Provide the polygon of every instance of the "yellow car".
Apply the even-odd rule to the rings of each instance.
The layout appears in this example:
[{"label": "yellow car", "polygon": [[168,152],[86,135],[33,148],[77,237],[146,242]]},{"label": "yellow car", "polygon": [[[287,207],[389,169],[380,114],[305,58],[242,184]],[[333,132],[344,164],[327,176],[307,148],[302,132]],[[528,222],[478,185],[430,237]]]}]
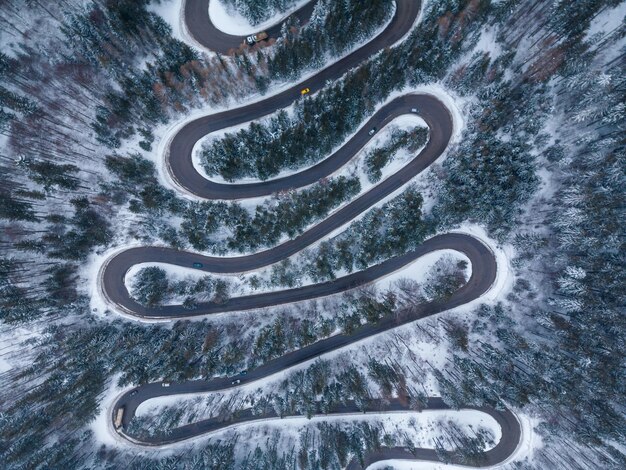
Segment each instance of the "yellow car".
[{"label": "yellow car", "polygon": [[301,96],[304,96],[310,93],[310,89],[309,88],[305,88],[301,90]]}]

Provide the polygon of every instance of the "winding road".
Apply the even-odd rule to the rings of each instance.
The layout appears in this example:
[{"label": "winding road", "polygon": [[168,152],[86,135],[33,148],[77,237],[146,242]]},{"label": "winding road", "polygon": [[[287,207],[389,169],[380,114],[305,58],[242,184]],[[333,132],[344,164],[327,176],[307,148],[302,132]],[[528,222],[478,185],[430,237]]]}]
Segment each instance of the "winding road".
[{"label": "winding road", "polygon": [[[416,108],[429,127],[429,140],[424,149],[400,170],[299,236],[273,248],[250,255],[227,258],[213,257],[162,247],[143,247],[124,250],[108,259],[100,272],[100,290],[109,303],[129,315],[151,319],[172,319],[226,312],[255,309],[336,294],[374,281],[433,251],[451,249],[461,252],[471,260],[472,274],[468,282],[444,302],[433,302],[415,306],[393,317],[386,317],[375,324],[368,324],[351,333],[332,336],[268,362],[238,378],[245,385],[390,329],[467,303],[482,296],[494,283],[498,271],[494,255],[481,241],[468,235],[456,233],[438,235],[426,241],[415,250],[366,269],[332,281],[298,288],[233,298],[222,304],[204,303],[191,310],[178,305],[150,308],[140,305],[131,298],[124,284],[124,278],[131,267],[140,263],[159,262],[191,268],[196,261],[203,264],[201,270],[213,273],[240,273],[270,265],[289,257],[328,235],[400,188],[435,161],[446,149],[453,131],[452,117],[442,102],[430,95],[409,94],[393,100],[383,107],[341,148],[323,161],[292,176],[251,184],[222,184],[207,180],[198,173],[192,162],[192,150],[197,141],[211,132],[256,119],[287,106],[300,97],[299,91],[304,85],[318,91],[328,80],[340,78],[346,72],[383,48],[391,46],[405,35],[415,23],[420,10],[420,1],[396,0],[397,7],[393,18],[386,29],[369,43],[300,84],[250,105],[197,119],[183,126],[172,140],[165,158],[173,180],[184,189],[202,198],[229,200],[269,195],[279,191],[305,186],[333,173],[347,163],[369,141],[368,129],[385,126],[391,120]],[[151,446],[170,444],[228,427],[261,419],[278,418],[272,410],[261,416],[251,414],[251,410],[243,410],[228,418],[212,418],[177,428],[165,435],[140,440],[124,432],[141,403],[156,397],[217,391],[233,388],[231,377],[173,383],[166,387],[160,382],[141,385],[120,395],[111,410],[112,423],[123,409],[122,426],[116,429],[119,435],[137,444]],[[187,29],[199,43],[220,53],[239,47],[243,39],[222,33],[212,25],[208,13],[208,0],[186,0],[184,13]],[[513,454],[521,438],[521,427],[514,414],[507,410],[467,407],[492,416],[502,428],[502,437],[495,447],[481,455],[475,466],[493,465],[502,462]],[[439,461],[439,456],[431,449],[398,448],[383,449],[366,457],[366,465],[388,458]],[[333,409],[331,413],[350,413],[410,410],[406,400],[395,399],[385,403],[373,399],[364,410],[351,401]],[[449,409],[440,398],[429,398],[424,410]],[[297,12],[303,22],[310,16],[314,2],[310,2]],[[279,25],[269,30],[270,35],[277,35],[281,29]],[[349,469],[361,468],[359,462],[351,461]],[[464,463],[451,453],[451,463]]]}]

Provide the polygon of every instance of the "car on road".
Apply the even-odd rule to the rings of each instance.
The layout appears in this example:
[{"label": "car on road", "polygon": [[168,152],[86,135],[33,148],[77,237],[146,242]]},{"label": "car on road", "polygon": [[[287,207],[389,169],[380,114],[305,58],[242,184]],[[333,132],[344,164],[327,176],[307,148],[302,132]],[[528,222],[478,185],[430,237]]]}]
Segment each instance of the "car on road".
[{"label": "car on road", "polygon": [[245,375],[247,374],[247,370],[242,370],[240,373],[240,375]]},{"label": "car on road", "polygon": [[117,409],[115,414],[114,425],[115,429],[120,429],[122,426],[123,422],[123,418],[125,410],[125,406],[124,405]]},{"label": "car on road", "polygon": [[417,108],[411,108],[411,113],[417,113],[419,112]]},{"label": "car on road", "polygon": [[241,383],[241,380],[239,379],[235,379],[237,380],[233,380],[231,383],[231,385],[237,385]]},{"label": "car on road", "polygon": [[246,43],[251,46],[252,46],[259,42],[268,38],[268,34],[265,32],[261,32],[254,35],[247,36],[246,39]]},{"label": "car on road", "polygon": [[377,127],[376,129],[375,127],[371,129],[368,133],[369,136],[373,136],[377,131]]},{"label": "car on road", "polygon": [[300,93],[301,93],[301,96],[304,96],[310,93],[310,88],[307,87],[307,88],[302,89]]},{"label": "car on road", "polygon": [[133,396],[137,395],[138,391],[136,388],[135,390],[131,391],[129,395],[130,396],[132,397]]},{"label": "car on road", "polygon": [[160,385],[163,387],[170,387],[171,384],[167,382],[164,382]]},{"label": "car on road", "polygon": [[199,262],[194,262],[193,264],[193,268],[202,268],[203,266],[203,264]]}]

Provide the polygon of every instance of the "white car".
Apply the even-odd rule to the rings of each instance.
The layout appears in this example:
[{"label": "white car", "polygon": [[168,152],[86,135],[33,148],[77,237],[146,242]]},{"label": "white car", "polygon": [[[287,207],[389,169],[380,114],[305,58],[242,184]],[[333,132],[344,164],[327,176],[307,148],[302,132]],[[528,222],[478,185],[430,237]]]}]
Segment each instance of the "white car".
[{"label": "white car", "polygon": [[160,385],[163,387],[170,387],[171,384],[166,382],[164,382]]},{"label": "white car", "polygon": [[268,34],[265,32],[261,32],[254,35],[247,36],[246,39],[247,44],[251,46],[268,38]]},{"label": "white car", "polygon": [[372,128],[368,133],[369,136],[373,136],[377,131],[377,129],[376,128]]},{"label": "white car", "polygon": [[418,113],[418,109],[416,108],[411,108],[411,112],[414,113]]}]

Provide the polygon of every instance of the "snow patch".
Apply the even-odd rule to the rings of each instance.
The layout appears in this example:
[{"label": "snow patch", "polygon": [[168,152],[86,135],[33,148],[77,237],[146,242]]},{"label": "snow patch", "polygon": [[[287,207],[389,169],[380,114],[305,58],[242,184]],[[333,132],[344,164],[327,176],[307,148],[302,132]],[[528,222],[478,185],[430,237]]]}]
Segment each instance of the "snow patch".
[{"label": "snow patch", "polygon": [[584,38],[588,39],[596,34],[607,34],[612,32],[618,28],[623,27],[626,20],[626,3],[622,2],[612,8],[609,8],[599,14],[592,20]]},{"label": "snow patch", "polygon": [[209,0],[209,16],[214,26],[221,31],[227,34],[238,36],[245,36],[262,31],[280,23],[311,0],[297,0],[289,9],[282,13],[278,12],[273,16],[265,21],[253,26],[247,18],[243,17],[239,12],[234,9],[230,9],[219,0]]},{"label": "snow patch", "polygon": [[30,341],[36,344],[35,341],[42,336],[42,332],[35,329],[28,329],[22,326],[15,326],[4,323],[0,323],[0,375],[16,367],[18,367],[31,355],[27,353],[32,350],[32,346],[25,346],[24,343]]},{"label": "snow patch", "polygon": [[474,48],[471,52],[473,54],[480,51],[488,53],[492,61],[498,58],[502,54],[502,49],[500,45],[497,41],[495,35],[495,30],[491,27],[487,27],[481,31],[481,35],[477,43]]},{"label": "snow patch", "polygon": [[156,3],[152,2],[148,4],[147,9],[149,11],[155,13],[164,19],[167,24],[172,28],[172,37],[183,42],[192,42],[194,46],[198,45],[187,32],[183,24],[184,22],[183,8],[186,0],[166,0]]},{"label": "snow patch", "polygon": [[450,257],[454,263],[464,261],[468,264],[465,271],[466,281],[471,277],[472,271],[472,266],[468,257],[462,253],[451,249],[446,249],[429,253],[421,257],[397,271],[385,277],[379,279],[376,283],[377,287],[384,289],[388,289],[392,287],[393,283],[401,279],[408,278],[422,285],[426,283],[429,272],[438,261],[444,257]]}]

